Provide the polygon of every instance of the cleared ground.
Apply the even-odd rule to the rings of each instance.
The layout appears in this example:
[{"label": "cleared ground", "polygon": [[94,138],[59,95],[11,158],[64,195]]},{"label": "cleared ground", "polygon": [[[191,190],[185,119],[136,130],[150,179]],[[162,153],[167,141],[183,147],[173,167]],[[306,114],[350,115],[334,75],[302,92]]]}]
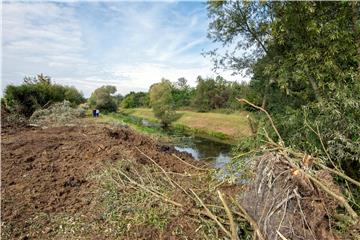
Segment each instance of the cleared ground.
[{"label": "cleared ground", "polygon": [[[105,124],[92,120],[85,119],[79,124],[73,124],[66,126],[51,127],[12,126],[3,121],[1,136],[1,153],[2,165],[1,184],[2,212],[1,239],[206,239],[218,239],[224,236],[215,223],[209,219],[191,194],[195,192],[205,201],[220,204],[215,191],[220,185],[211,175],[211,170],[204,170],[204,165],[187,154],[178,152],[172,147],[159,144],[151,138],[138,134],[126,126]],[[229,189],[223,184],[221,188],[223,192],[235,193],[234,188]]]},{"label": "cleared ground", "polygon": [[[217,132],[225,134],[229,136],[234,139],[248,136],[252,133],[249,127],[248,121],[246,117],[249,114],[246,112],[241,112],[229,114],[215,113],[208,112],[206,113],[202,113],[190,111],[177,111],[179,118],[173,124],[180,124],[193,129],[198,129],[202,130],[206,132]],[[133,109],[127,109],[122,111],[122,112],[138,117],[147,119],[151,121],[157,121],[151,109],[145,108],[137,108]]]}]

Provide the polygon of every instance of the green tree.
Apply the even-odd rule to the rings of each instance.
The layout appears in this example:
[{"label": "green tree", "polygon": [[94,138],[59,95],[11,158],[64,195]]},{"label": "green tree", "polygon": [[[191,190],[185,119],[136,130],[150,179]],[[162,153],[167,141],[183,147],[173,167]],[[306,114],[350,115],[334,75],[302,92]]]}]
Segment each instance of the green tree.
[{"label": "green tree", "polygon": [[152,107],[155,117],[159,119],[164,127],[168,127],[171,123],[171,122],[175,120],[176,116],[174,101],[171,93],[172,91],[171,81],[164,79],[159,83],[153,84],[150,88],[149,92],[150,100],[150,104]]},{"label": "green tree", "polygon": [[[359,167],[360,159],[360,128],[358,112],[360,100],[360,44],[359,3],[347,1],[337,2],[312,1],[304,2],[268,1],[264,2],[226,1],[216,2],[212,1],[207,4],[211,21],[209,28],[209,37],[215,41],[223,44],[224,48],[220,48],[209,53],[213,57],[216,67],[233,69],[236,74],[247,70],[252,73],[251,87],[257,96],[252,95],[253,99],[259,104],[271,111],[282,135],[288,145],[295,146],[303,150],[314,154],[325,155],[325,151],[331,154],[331,158],[346,167],[348,171]],[[307,125],[311,125],[315,129],[319,128],[326,150],[324,150],[318,137]]]},{"label": "green tree", "polygon": [[124,108],[131,108],[144,107],[148,107],[149,105],[149,94],[144,92],[131,92],[125,96],[121,103],[121,106]]},{"label": "green tree", "polygon": [[172,94],[176,108],[188,106],[190,106],[191,100],[194,94],[194,89],[190,87],[187,83],[187,80],[184,78],[179,78],[176,82],[172,84]]},{"label": "green tree", "polygon": [[209,27],[209,37],[215,41],[220,42],[229,50],[223,55],[219,54],[224,50],[209,52],[213,57],[217,67],[227,67],[238,73],[246,69],[255,74],[262,79],[263,107],[267,100],[274,99],[267,96],[272,85],[282,90],[285,95],[294,95],[306,105],[310,101],[320,101],[329,97],[340,87],[358,80],[358,70],[360,65],[359,52],[359,5],[354,2],[256,2],[221,1],[219,2],[209,2],[208,7],[211,20]]},{"label": "green tree", "polygon": [[115,86],[106,85],[96,89],[91,95],[91,96],[88,101],[90,107],[99,109],[100,110],[107,112],[116,112],[117,110],[117,103],[113,97],[112,98],[112,94],[113,94],[117,91]]}]

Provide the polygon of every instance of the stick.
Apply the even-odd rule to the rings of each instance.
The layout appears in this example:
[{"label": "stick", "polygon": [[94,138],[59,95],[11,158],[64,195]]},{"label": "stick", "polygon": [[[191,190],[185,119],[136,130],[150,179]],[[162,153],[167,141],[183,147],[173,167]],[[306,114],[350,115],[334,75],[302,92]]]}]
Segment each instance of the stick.
[{"label": "stick", "polygon": [[322,168],[331,172],[341,177],[358,186],[359,188],[360,186],[360,182],[357,181],[340,172],[326,166],[318,162],[315,162],[315,164],[316,164]]},{"label": "stick", "polygon": [[124,173],[122,171],[118,170],[120,174],[127,178],[129,182],[139,187],[147,192],[148,192],[156,196],[161,198],[166,202],[172,203],[174,205],[179,207],[183,207],[184,206],[180,203],[174,201],[170,199],[169,199],[162,194],[154,190],[151,190],[145,186],[139,183],[138,183],[132,179]]},{"label": "stick", "polygon": [[236,228],[236,226],[234,222],[233,216],[222,194],[219,190],[217,191],[220,199],[225,209],[225,211],[229,219],[231,234],[231,239],[233,240],[237,240],[238,238]]},{"label": "stick", "polygon": [[285,238],[278,230],[276,231],[278,235],[279,235],[282,240],[287,240],[289,239]]},{"label": "stick", "polygon": [[208,169],[201,168],[193,165],[185,161],[176,155],[174,154],[171,155],[173,156],[185,164],[193,168],[198,169],[196,170],[208,171]]},{"label": "stick", "polygon": [[262,234],[259,228],[257,223],[256,222],[247,212],[241,205],[232,198],[231,197],[232,202],[240,209],[240,211],[244,213],[245,217],[251,225],[255,232],[259,238],[261,240],[265,240],[265,239]]},{"label": "stick", "polygon": [[348,212],[353,219],[357,221],[358,217],[357,213],[353,210],[344,197],[338,195],[332,191],[322,183],[314,177],[310,175],[305,173],[312,181],[324,191],[331,196],[340,202],[340,203]]},{"label": "stick", "polygon": [[204,203],[192,189],[189,189],[194,195],[196,198],[204,208],[210,218],[214,220],[224,232],[225,233],[231,238],[232,236],[218,220],[216,216],[208,209]]},{"label": "stick", "polygon": [[241,98],[241,99],[236,98],[240,103],[243,102],[244,102],[259,110],[260,110],[265,113],[270,121],[271,124],[279,139],[280,143],[280,145],[284,146],[284,142],[281,137],[281,136],[278,131],[270,115],[265,109],[254,104],[245,99]]},{"label": "stick", "polygon": [[164,174],[167,178],[170,184],[175,188],[175,186],[172,181],[172,180],[168,175],[166,171],[157,163],[151,158],[143,152],[137,147],[135,146],[136,149],[143,155],[153,162],[157,167],[161,169]]}]

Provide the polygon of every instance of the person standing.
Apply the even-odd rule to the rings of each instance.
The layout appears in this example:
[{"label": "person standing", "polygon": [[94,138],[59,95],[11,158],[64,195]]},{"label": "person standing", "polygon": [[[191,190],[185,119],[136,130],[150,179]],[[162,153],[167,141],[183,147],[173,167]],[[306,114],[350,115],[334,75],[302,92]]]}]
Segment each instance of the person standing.
[{"label": "person standing", "polygon": [[93,109],[92,112],[93,117],[95,118],[96,116],[96,109]]},{"label": "person standing", "polygon": [[96,117],[99,117],[100,112],[99,109],[96,109]]}]

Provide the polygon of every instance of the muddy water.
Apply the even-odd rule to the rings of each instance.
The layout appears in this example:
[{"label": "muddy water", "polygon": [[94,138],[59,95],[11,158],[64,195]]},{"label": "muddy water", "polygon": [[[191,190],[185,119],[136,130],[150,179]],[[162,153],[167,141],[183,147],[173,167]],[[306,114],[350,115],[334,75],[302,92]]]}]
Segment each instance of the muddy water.
[{"label": "muddy water", "polygon": [[[170,130],[168,133],[174,141],[168,144],[172,145],[179,151],[190,153],[195,159],[200,160],[206,161],[212,164],[216,168],[225,168],[226,163],[230,162],[231,158],[230,154],[231,152],[231,145],[219,142],[202,137],[198,136],[190,136],[183,133],[176,132],[176,134]],[[140,123],[144,126],[151,127],[159,127],[158,125],[143,119]]]}]

